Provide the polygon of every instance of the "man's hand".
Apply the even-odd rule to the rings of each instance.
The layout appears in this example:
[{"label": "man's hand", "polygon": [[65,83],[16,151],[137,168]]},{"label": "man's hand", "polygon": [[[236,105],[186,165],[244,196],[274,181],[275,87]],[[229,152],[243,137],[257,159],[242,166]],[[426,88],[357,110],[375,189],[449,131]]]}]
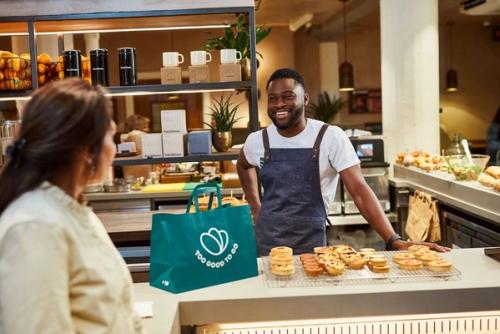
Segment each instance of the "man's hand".
[{"label": "man's hand", "polygon": [[393,243],[393,248],[399,250],[407,250],[409,246],[416,245],[424,245],[435,251],[440,252],[449,252],[451,249],[447,247],[441,246],[435,243],[423,242],[415,242],[400,240],[398,240]]},{"label": "man's hand", "polygon": [[251,207],[252,216],[253,220],[253,222],[254,226],[260,213],[260,205],[256,206]]}]

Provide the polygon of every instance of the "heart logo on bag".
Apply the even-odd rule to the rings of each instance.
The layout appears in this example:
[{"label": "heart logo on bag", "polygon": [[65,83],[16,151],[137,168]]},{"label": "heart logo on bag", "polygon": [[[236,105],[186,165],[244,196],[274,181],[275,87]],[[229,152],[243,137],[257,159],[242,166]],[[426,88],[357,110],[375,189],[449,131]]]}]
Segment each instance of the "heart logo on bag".
[{"label": "heart logo on bag", "polygon": [[200,242],[203,248],[210,254],[214,256],[218,256],[222,254],[226,250],[228,243],[228,235],[226,231],[217,229],[212,227],[208,231],[201,234],[200,237]]}]

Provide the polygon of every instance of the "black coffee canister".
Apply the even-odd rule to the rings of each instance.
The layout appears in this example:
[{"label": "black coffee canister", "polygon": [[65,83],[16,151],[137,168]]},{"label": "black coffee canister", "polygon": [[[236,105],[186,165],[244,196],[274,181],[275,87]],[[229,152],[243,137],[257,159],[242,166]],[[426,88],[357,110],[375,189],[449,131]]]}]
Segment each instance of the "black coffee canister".
[{"label": "black coffee canister", "polygon": [[132,86],[137,84],[136,61],[136,49],[131,47],[125,47],[121,48],[118,48],[119,59],[120,85],[123,86]]},{"label": "black coffee canister", "polygon": [[91,73],[91,79],[93,85],[98,85],[107,86],[109,85],[108,62],[108,54],[109,54],[107,49],[96,49],[90,51]]},{"label": "black coffee canister", "polygon": [[64,78],[75,77],[82,77],[82,73],[81,54],[80,50],[65,50],[63,58],[64,60]]}]

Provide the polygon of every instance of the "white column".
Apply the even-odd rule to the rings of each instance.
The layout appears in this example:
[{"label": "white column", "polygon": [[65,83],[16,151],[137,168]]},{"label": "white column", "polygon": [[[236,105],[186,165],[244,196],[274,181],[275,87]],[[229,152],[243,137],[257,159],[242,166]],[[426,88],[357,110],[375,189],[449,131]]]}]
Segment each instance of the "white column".
[{"label": "white column", "polygon": [[422,149],[432,153],[439,153],[440,144],[439,133],[439,57],[438,34],[438,0],[405,1],[397,0],[380,0],[381,29],[382,89],[382,109],[383,133],[385,141],[385,152],[386,160],[392,161],[400,151],[416,149]]},{"label": "white column", "polygon": [[64,43],[64,50],[70,50],[74,49],[74,41],[73,34],[70,34],[66,33],[63,35]]},{"label": "white column", "polygon": [[56,61],[58,57],[59,53],[58,50],[58,36],[56,35],[39,35],[36,37],[37,47],[37,54],[45,53],[49,54],[52,60],[52,61]]},{"label": "white column", "polygon": [[98,33],[86,33],[85,35],[84,33],[85,47],[85,55],[89,57],[90,50],[97,49],[99,48],[99,44],[100,34]]},{"label": "white column", "polygon": [[336,95],[337,97],[339,93],[338,60],[338,46],[336,42],[321,42],[319,45],[319,54],[320,76],[320,92],[326,91],[331,95]]},{"label": "white column", "polygon": [[[320,77],[320,92],[321,94],[326,91],[330,96],[334,96],[339,97],[339,75],[338,69],[339,65],[338,56],[338,46],[337,42],[321,42],[319,45],[319,55]],[[333,124],[339,123],[341,115],[340,111],[333,120]]]}]

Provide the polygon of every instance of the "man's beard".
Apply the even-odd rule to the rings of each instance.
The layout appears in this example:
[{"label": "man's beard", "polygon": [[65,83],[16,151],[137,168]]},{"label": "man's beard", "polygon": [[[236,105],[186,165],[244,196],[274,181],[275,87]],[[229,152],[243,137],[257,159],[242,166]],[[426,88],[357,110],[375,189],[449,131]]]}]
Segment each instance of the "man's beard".
[{"label": "man's beard", "polygon": [[303,106],[301,105],[302,106],[297,106],[292,112],[291,110],[289,121],[283,124],[279,124],[276,120],[274,116],[275,115],[269,114],[269,116],[273,123],[278,129],[283,130],[289,129],[295,125],[301,117],[302,113]]}]

